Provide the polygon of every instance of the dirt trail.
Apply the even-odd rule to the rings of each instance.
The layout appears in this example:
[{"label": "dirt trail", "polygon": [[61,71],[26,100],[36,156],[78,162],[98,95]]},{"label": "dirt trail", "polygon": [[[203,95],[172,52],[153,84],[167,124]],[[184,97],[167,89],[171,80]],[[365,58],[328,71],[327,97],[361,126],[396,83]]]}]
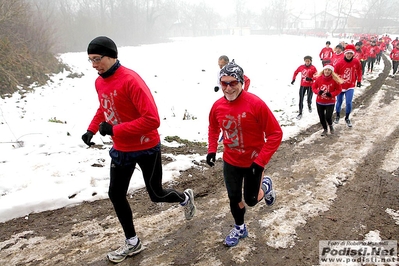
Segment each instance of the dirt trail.
[{"label": "dirt trail", "polygon": [[[379,231],[382,240],[397,240],[399,229],[387,209],[397,210],[399,171],[399,77],[389,78],[390,62],[384,59],[385,67],[383,72],[354,102],[354,110],[352,116],[353,128],[347,128],[342,120],[336,127],[336,134],[321,138],[321,125],[316,124],[283,143],[267,167],[267,173],[273,177],[279,201],[270,209],[263,203],[247,209],[246,220],[249,231],[249,237],[240,241],[238,247],[226,248],[221,242],[233,224],[222,178],[220,161],[213,169],[207,168],[204,160],[195,168],[183,172],[181,177],[169,185],[179,189],[194,187],[198,211],[196,217],[190,221],[185,221],[181,208],[170,204],[151,204],[145,190],[137,191],[130,199],[134,214],[136,227],[145,247],[143,252],[126,260],[118,265],[282,265],[318,265],[318,240],[346,239],[351,240],[363,240],[369,231]],[[28,220],[21,218],[0,224],[0,265],[112,265],[105,257],[106,253],[120,245],[122,232],[109,201],[104,200],[73,207],[30,215]],[[206,148],[196,144],[191,144],[185,147],[163,151],[169,153],[206,153]]]}]

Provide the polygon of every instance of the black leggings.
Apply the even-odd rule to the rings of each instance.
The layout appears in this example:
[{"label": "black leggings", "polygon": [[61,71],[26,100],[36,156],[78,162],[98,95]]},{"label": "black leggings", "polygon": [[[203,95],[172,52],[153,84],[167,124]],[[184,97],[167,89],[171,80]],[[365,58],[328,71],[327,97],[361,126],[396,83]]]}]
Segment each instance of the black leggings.
[{"label": "black leggings", "polygon": [[365,67],[367,63],[367,60],[363,60],[361,61],[362,71],[362,76],[363,76],[365,71]]},{"label": "black leggings", "polygon": [[397,73],[399,62],[399,61],[396,61],[392,60],[393,74]]},{"label": "black leggings", "polygon": [[382,52],[381,51],[377,54],[376,59],[376,61],[379,65],[382,56]]},{"label": "black leggings", "polygon": [[373,69],[376,58],[370,57],[368,57],[367,64],[368,70],[374,71],[373,70]]},{"label": "black leggings", "polygon": [[334,104],[330,105],[322,105],[318,103],[316,103],[318,115],[320,120],[320,122],[324,130],[327,130],[327,124],[330,125],[332,125],[332,117],[334,109]]},{"label": "black leggings", "polygon": [[303,106],[304,96],[306,92],[307,95],[307,102],[309,110],[311,107],[313,93],[310,86],[300,86],[299,95],[299,114],[302,114]]},{"label": "black leggings", "polygon": [[260,184],[262,176],[263,175],[259,175],[259,177],[254,177],[249,168],[236,167],[224,161],[223,171],[225,184],[230,202],[230,209],[236,225],[240,225],[244,224],[245,206],[242,210],[239,206],[239,204],[242,200],[242,186],[244,181],[244,199],[245,203],[249,206],[255,206],[258,202],[258,195],[260,188]]},{"label": "black leggings", "polygon": [[117,216],[121,224],[127,239],[136,236],[135,228],[134,228],[132,211],[126,197],[127,192],[131,178],[137,164],[139,165],[145,182],[146,188],[150,197],[153,202],[183,202],[185,199],[185,194],[172,189],[162,189],[162,166],[160,145],[158,145],[152,149],[136,152],[122,152],[111,149],[110,153],[111,159],[112,157],[110,172],[110,182],[108,194],[113,205]]}]

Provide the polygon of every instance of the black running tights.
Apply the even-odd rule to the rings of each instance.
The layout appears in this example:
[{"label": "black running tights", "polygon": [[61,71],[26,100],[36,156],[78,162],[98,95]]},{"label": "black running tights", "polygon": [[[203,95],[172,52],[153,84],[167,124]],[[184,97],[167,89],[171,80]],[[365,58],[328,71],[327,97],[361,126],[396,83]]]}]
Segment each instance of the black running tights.
[{"label": "black running tights", "polygon": [[114,209],[123,229],[127,239],[136,236],[131,209],[126,197],[130,181],[137,163],[140,167],[149,196],[153,202],[183,202],[185,199],[185,194],[172,189],[162,189],[162,172],[161,151],[155,151],[154,153],[146,154],[141,154],[138,156],[134,156],[135,153],[125,153],[116,151],[118,152],[120,157],[125,157],[123,164],[116,164],[113,158],[111,162],[110,175],[110,182],[108,194],[111,201],[114,207]]},{"label": "black running tights", "polygon": [[317,110],[320,121],[321,124],[324,130],[327,130],[327,125],[332,125],[332,117],[334,109],[334,104],[330,105],[322,105],[318,103],[317,104]]},{"label": "black running tights", "polygon": [[299,95],[299,114],[302,114],[303,107],[303,103],[305,94],[307,94],[307,102],[309,110],[311,108],[313,92],[311,88],[312,87],[308,87],[300,86]]}]

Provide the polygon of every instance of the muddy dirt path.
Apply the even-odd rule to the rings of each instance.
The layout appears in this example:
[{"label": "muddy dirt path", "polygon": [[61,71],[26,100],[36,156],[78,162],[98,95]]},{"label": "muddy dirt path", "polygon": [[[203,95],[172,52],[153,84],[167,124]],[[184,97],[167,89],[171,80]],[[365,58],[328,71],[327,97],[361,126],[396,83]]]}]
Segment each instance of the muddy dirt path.
[{"label": "muddy dirt path", "polygon": [[[189,187],[194,188],[198,210],[194,220],[186,221],[180,207],[169,204],[150,203],[147,193],[141,189],[129,198],[134,214],[136,229],[145,247],[141,253],[124,261],[120,265],[286,265],[315,265],[319,264],[318,251],[319,240],[345,239],[350,240],[363,240],[370,231],[378,232],[383,240],[397,240],[399,229],[392,214],[398,209],[399,181],[399,77],[389,78],[390,62],[385,59],[385,69],[355,101],[352,117],[353,128],[347,128],[342,120],[335,128],[336,134],[321,138],[321,126],[316,124],[283,143],[267,167],[266,172],[273,177],[278,200],[274,207],[267,207],[263,202],[252,208],[247,208],[246,221],[250,236],[240,241],[239,245],[233,248],[225,248],[221,243],[233,224],[222,178],[220,158],[215,168],[209,169],[204,160],[195,167],[182,173],[181,178],[168,184],[180,190]],[[106,253],[122,244],[122,231],[108,199],[72,207],[30,215],[29,219],[19,218],[0,224],[0,265],[114,265],[105,258]],[[191,153],[206,154],[206,148],[195,142],[184,147],[172,149],[164,148],[164,153],[186,154]]]}]

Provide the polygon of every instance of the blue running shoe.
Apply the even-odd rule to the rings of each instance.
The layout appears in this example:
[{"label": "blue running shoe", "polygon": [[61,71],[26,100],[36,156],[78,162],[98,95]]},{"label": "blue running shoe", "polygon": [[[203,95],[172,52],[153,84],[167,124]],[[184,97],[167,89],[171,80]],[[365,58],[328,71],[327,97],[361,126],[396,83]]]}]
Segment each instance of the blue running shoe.
[{"label": "blue running shoe", "polygon": [[230,247],[236,246],[241,238],[244,238],[248,236],[248,232],[245,223],[243,229],[240,229],[240,227],[236,225],[235,224],[233,228],[230,232],[229,235],[225,238],[224,243],[225,246]]},{"label": "blue running shoe", "polygon": [[275,203],[276,199],[276,194],[272,186],[272,181],[270,177],[269,176],[265,176],[263,179],[262,184],[262,189],[264,192],[264,197],[265,201],[268,206],[272,206]]}]

